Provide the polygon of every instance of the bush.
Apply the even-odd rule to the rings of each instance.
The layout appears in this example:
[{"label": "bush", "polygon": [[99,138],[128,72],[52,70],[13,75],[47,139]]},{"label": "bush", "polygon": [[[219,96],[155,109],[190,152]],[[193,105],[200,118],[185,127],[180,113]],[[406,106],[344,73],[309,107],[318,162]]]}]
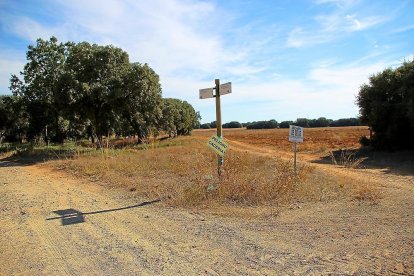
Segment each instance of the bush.
[{"label": "bush", "polygon": [[361,121],[368,124],[372,128],[373,134],[371,144],[374,148],[379,149],[397,150],[414,148],[414,108],[414,59],[410,62],[405,62],[399,67],[395,69],[389,68],[369,78],[369,84],[363,84],[356,99],[360,109]]},{"label": "bush", "polygon": [[292,121],[282,121],[279,125],[280,128],[289,128],[289,125],[293,125],[295,123]]},{"label": "bush", "polygon": [[245,127],[248,129],[273,129],[278,127],[278,124],[276,120],[271,120],[267,121],[259,121],[251,123],[250,123]]},{"label": "bush", "polygon": [[370,139],[365,136],[361,136],[359,140],[359,143],[363,146],[370,146]]},{"label": "bush", "polygon": [[330,126],[334,127],[351,126],[360,126],[361,124],[359,118],[345,118],[341,119],[335,120],[330,123]]},{"label": "bush", "polygon": [[231,122],[223,124],[222,127],[225,128],[241,128],[243,127],[241,123],[236,121],[231,121]]},{"label": "bush", "polygon": [[206,124],[201,124],[200,128],[203,129],[211,129],[211,127],[210,123],[204,123]]}]

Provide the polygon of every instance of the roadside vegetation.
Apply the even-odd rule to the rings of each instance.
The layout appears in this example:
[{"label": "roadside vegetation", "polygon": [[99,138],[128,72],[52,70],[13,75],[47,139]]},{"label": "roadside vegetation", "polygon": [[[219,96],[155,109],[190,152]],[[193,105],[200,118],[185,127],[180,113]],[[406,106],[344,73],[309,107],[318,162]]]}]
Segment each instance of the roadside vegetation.
[{"label": "roadside vegetation", "polygon": [[[210,133],[203,131],[196,131],[192,137],[181,137],[170,139],[156,140],[149,144],[137,144],[131,141],[112,140],[108,142],[111,147],[98,150],[88,141],[51,146],[38,146],[15,149],[13,158],[19,157],[28,162],[45,162],[56,169],[80,178],[88,179],[106,187],[119,189],[148,200],[160,199],[167,205],[181,207],[202,208],[212,206],[256,207],[265,206],[282,207],[300,203],[349,199],[368,200],[374,202],[379,198],[378,191],[369,179],[355,181],[342,175],[335,175],[316,169],[312,163],[305,161],[299,161],[297,176],[293,170],[293,162],[290,149],[281,150],[277,148],[271,152],[264,154],[259,150],[272,147],[256,145],[247,139],[247,143],[251,148],[233,144],[225,157],[222,177],[217,176],[217,156],[205,145]],[[332,132],[326,133],[323,129],[315,130],[309,138],[314,140],[312,151],[307,152],[318,158],[324,147],[343,139],[349,139],[349,132],[353,133],[353,143],[357,143],[356,134],[366,129],[337,128],[336,134]],[[246,141],[245,135],[252,135],[250,130],[235,130],[224,135],[233,141]],[[257,137],[266,137],[270,135],[275,139],[280,136],[287,141],[285,130],[272,130],[273,134],[268,130],[256,130]],[[123,144],[121,149],[116,148],[116,144]],[[325,143],[322,137],[327,137]]]}]

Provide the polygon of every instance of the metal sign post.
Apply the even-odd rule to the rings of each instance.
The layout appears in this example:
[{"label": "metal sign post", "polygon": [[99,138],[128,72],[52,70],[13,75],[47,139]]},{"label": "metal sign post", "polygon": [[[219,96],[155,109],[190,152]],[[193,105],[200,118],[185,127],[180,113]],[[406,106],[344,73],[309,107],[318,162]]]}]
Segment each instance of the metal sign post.
[{"label": "metal sign post", "polygon": [[297,144],[298,143],[294,142],[294,172],[295,176],[297,173],[296,158],[297,148]]},{"label": "metal sign post", "polygon": [[[215,97],[216,109],[216,114],[217,134],[217,138],[222,142],[217,143],[222,146],[226,145],[225,149],[224,148],[223,154],[218,154],[218,175],[221,176],[222,170],[222,166],[224,162],[224,158],[223,158],[225,150],[228,146],[223,140],[222,130],[221,109],[220,95],[228,94],[231,93],[231,82],[220,85],[220,80],[215,78],[215,95],[213,95],[213,88],[207,88],[199,90],[200,95],[200,99],[212,98]],[[209,145],[212,146],[212,144]]]},{"label": "metal sign post", "polygon": [[296,158],[297,152],[297,143],[302,143],[303,141],[303,127],[296,126],[292,125],[290,125],[289,128],[289,141],[294,143],[294,173],[296,176],[297,172]]}]

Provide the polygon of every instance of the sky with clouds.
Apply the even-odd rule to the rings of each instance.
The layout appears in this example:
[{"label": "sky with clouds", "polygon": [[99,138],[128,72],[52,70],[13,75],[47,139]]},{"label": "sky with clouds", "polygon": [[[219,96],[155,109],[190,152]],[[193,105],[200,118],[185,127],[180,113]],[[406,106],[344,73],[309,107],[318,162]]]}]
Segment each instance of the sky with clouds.
[{"label": "sky with clouds", "polygon": [[103,45],[112,44],[128,52],[131,62],[148,63],[160,76],[164,97],[180,98],[189,102],[202,114],[202,123],[215,120],[214,99],[199,100],[198,89],[214,87],[214,79],[218,78],[223,82],[232,82],[233,93],[222,97],[222,112],[223,122],[236,121],[242,122],[273,119],[280,121],[305,117],[310,118],[325,117],[334,119],[358,116],[358,108],[355,104],[355,97],[361,84],[366,83],[369,76],[388,67],[396,67],[404,61],[414,59],[414,1],[408,0],[371,1],[355,0],[309,0],[305,1],[277,0],[272,1],[246,0],[154,0],[150,1],[138,0],[0,0],[0,94],[10,94],[8,87],[11,74],[19,74],[25,63],[27,46],[35,43],[37,38],[47,39],[55,35],[59,41],[89,42]]}]

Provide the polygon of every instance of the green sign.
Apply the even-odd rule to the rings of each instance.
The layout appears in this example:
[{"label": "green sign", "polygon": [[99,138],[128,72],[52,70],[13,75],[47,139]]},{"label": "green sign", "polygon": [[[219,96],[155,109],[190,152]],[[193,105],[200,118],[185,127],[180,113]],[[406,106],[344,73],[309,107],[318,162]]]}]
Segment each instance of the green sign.
[{"label": "green sign", "polygon": [[217,135],[213,135],[208,141],[208,146],[212,149],[219,155],[223,157],[226,151],[229,147],[229,146],[223,139],[218,137]]}]

